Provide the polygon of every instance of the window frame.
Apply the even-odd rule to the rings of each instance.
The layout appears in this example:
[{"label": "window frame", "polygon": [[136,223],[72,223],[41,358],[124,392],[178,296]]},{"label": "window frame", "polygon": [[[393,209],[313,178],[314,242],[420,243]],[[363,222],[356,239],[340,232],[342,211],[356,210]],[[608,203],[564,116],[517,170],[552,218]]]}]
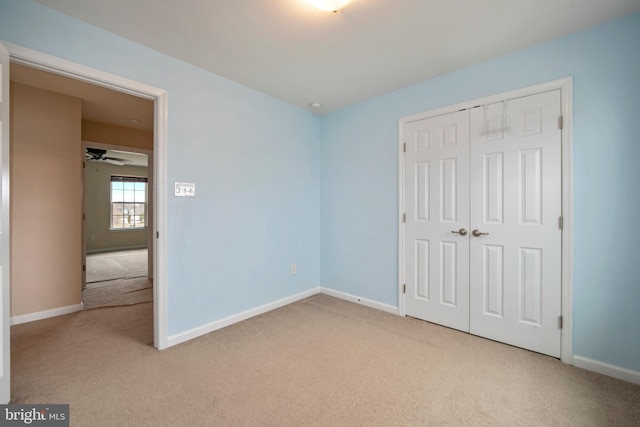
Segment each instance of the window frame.
[{"label": "window frame", "polygon": [[[148,227],[148,193],[149,183],[148,177],[131,175],[115,174],[111,174],[108,184],[109,186],[109,231],[121,232],[146,230]],[[136,227],[113,227],[114,221],[114,203],[123,205],[128,204],[144,204],[144,210],[143,215],[144,219],[144,225]],[[144,191],[144,202],[135,201],[131,202],[122,201],[113,202],[113,183],[118,182],[127,183],[125,182],[138,183],[142,182],[145,184]]]}]

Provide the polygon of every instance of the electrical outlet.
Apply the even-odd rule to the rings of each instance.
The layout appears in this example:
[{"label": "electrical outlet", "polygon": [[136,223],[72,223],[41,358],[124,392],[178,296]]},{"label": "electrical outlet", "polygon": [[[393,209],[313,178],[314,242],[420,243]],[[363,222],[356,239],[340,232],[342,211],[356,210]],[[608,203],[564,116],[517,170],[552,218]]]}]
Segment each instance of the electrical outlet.
[{"label": "electrical outlet", "polygon": [[293,275],[297,273],[297,267],[295,263],[293,263],[292,262],[291,267],[290,273]]},{"label": "electrical outlet", "polygon": [[95,235],[90,235],[90,239],[91,241],[95,241]]}]

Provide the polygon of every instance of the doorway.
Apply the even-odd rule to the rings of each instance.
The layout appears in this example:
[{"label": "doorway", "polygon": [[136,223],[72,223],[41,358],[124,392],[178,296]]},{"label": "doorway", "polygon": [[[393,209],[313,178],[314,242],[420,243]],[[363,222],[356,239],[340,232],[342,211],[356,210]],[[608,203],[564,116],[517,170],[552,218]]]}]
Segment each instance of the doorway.
[{"label": "doorway", "polygon": [[400,260],[401,296],[401,313],[488,338],[557,357],[567,358],[571,342],[561,321],[570,311],[571,302],[564,299],[570,288],[563,275],[563,266],[567,265],[564,223],[570,200],[563,199],[563,191],[570,186],[562,180],[569,141],[563,129],[563,83],[555,82],[542,87],[531,88],[401,120],[401,207],[402,211]]},{"label": "doorway", "polygon": [[153,301],[153,261],[152,250],[153,242],[152,229],[153,195],[152,152],[144,150],[85,141],[82,149],[84,157],[83,178],[83,276],[82,299],[84,309],[131,305]]},{"label": "doorway", "polygon": [[[168,108],[166,91],[104,72],[12,44],[6,43],[6,47],[9,52],[11,63],[19,64],[58,75],[68,77],[74,80],[136,96],[153,102],[154,125],[153,127],[154,173],[155,182],[161,187],[166,180],[167,112]],[[167,326],[166,252],[166,198],[162,191],[157,191],[154,195],[154,224],[152,232],[154,236],[152,248],[154,260],[153,320],[154,330],[154,346],[159,349],[168,347]]]}]

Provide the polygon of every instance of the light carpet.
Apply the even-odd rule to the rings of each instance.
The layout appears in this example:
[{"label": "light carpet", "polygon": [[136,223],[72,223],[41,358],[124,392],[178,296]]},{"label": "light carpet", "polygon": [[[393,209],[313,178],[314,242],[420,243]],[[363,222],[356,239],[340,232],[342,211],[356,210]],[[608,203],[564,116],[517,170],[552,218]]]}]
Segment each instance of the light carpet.
[{"label": "light carpet", "polygon": [[91,310],[12,327],[12,397],[14,403],[70,403],[71,426],[216,426],[220,425],[257,426],[640,426],[640,386],[565,365],[556,359],[409,318],[403,318],[323,295],[318,295],[239,323],[163,351],[152,349],[152,304]]},{"label": "light carpet", "polygon": [[148,275],[148,253],[147,249],[132,250],[87,254],[86,259],[86,282],[88,283],[112,280],[117,279],[139,277]]},{"label": "light carpet", "polygon": [[83,309],[88,309],[136,304],[153,301],[153,282],[146,277],[139,277],[127,279],[116,279],[108,281],[88,283],[86,287],[82,292]]}]

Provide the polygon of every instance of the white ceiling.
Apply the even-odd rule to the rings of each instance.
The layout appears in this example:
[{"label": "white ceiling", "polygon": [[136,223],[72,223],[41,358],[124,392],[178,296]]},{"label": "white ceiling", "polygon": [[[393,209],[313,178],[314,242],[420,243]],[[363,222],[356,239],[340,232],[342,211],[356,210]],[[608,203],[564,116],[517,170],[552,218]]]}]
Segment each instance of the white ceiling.
[{"label": "white ceiling", "polygon": [[36,0],[40,3],[154,49],[309,110],[311,101],[319,101],[323,106],[315,112],[323,113],[335,110],[396,89],[614,19],[640,10],[640,0],[356,0],[342,11],[335,14],[317,11],[298,0]]}]

